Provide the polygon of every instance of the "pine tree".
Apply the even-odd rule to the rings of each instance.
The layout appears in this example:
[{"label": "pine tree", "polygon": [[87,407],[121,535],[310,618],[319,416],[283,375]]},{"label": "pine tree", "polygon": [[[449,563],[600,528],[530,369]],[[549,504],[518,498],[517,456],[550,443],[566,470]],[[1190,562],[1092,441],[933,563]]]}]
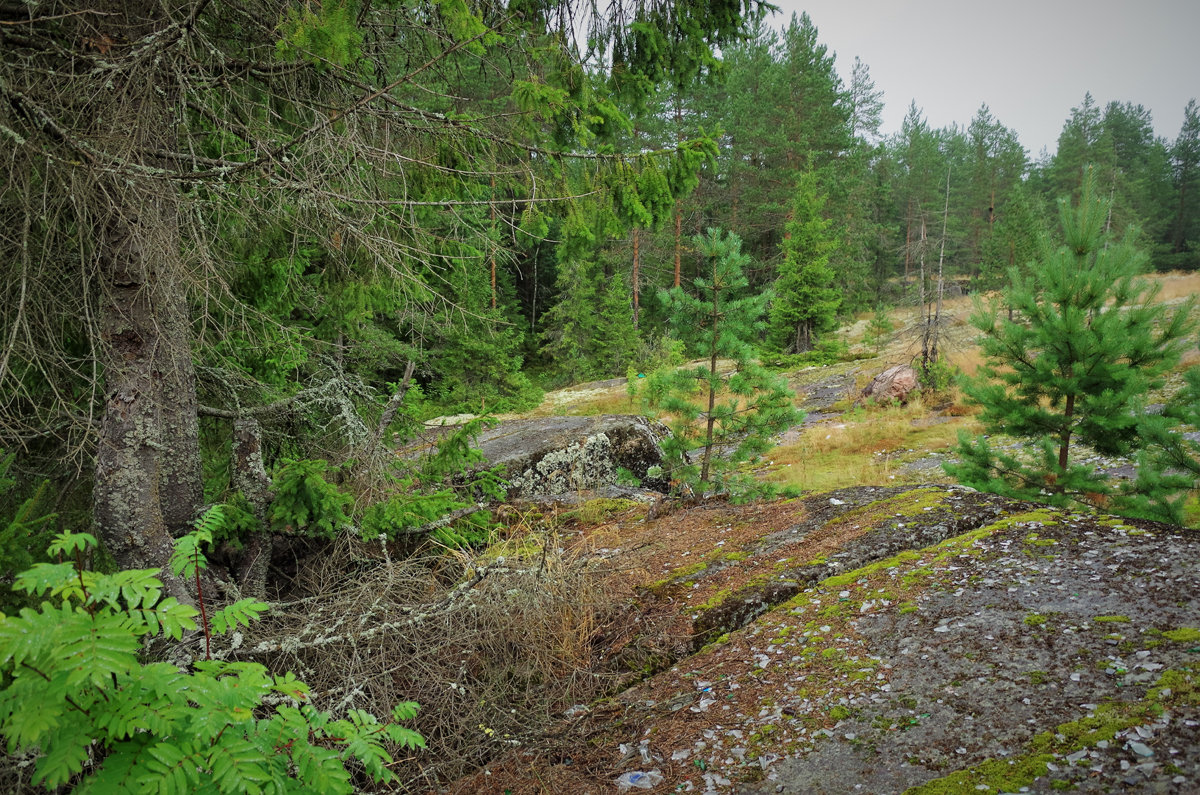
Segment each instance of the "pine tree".
[{"label": "pine tree", "polygon": [[[728,476],[735,465],[763,453],[771,446],[769,437],[800,421],[803,415],[792,406],[791,394],[782,378],[770,374],[755,361],[750,340],[760,336],[766,294],[739,296],[749,284],[743,272],[751,259],[741,252],[741,238],[731,233],[724,237],[719,229],[709,229],[706,236],[698,236],[692,241],[706,264],[707,276],[694,280],[698,295],[690,295],[678,287],[662,295],[663,302],[669,306],[672,325],[677,335],[709,361],[705,366],[655,373],[647,389],[651,402],[677,417],[672,427],[673,435],[664,445],[665,451],[682,463],[671,473],[674,480],[697,481],[702,492],[715,482],[719,488],[729,488],[733,480]],[[731,376],[720,372],[719,360],[732,360],[734,371]],[[701,451],[699,468],[689,458],[689,453]],[[714,451],[719,445],[732,451],[718,458]],[[702,405],[697,405],[689,397],[699,391]]]},{"label": "pine tree", "polygon": [[1170,228],[1171,262],[1172,267],[1194,269],[1200,264],[1196,249],[1200,246],[1200,111],[1194,98],[1187,103],[1181,129],[1171,148],[1175,196],[1175,210]]},{"label": "pine tree", "polygon": [[[989,362],[964,387],[969,397],[982,406],[981,420],[988,434],[1003,434],[1032,441],[1033,458],[994,450],[985,439],[972,441],[961,435],[957,451],[963,463],[945,466],[949,473],[967,485],[1001,494],[1063,505],[1070,503],[1105,504],[1117,494],[1089,466],[1071,462],[1072,444],[1083,443],[1104,454],[1129,455],[1139,450],[1145,419],[1140,403],[1179,359],[1179,339],[1189,331],[1190,303],[1170,312],[1152,302],[1156,291],[1138,276],[1147,258],[1128,240],[1113,240],[1104,234],[1109,203],[1096,197],[1089,172],[1077,207],[1062,199],[1060,209],[1065,246],[1044,251],[1035,276],[1011,269],[1011,285],[1003,299],[1018,312],[1017,320],[1005,320],[996,307],[978,305],[971,321],[984,335],[981,347]],[[1157,501],[1162,484],[1151,478],[1137,486]]]},{"label": "pine tree", "polygon": [[831,229],[831,222],[821,214],[826,198],[817,192],[816,177],[812,172],[801,175],[797,185],[791,215],[785,226],[785,238],[781,246],[784,258],[774,285],[775,299],[770,310],[770,333],[768,338],[772,347],[785,351],[804,352],[812,349],[817,334],[832,328],[841,299],[838,289],[834,286],[835,274],[829,265],[830,254],[838,245]]}]

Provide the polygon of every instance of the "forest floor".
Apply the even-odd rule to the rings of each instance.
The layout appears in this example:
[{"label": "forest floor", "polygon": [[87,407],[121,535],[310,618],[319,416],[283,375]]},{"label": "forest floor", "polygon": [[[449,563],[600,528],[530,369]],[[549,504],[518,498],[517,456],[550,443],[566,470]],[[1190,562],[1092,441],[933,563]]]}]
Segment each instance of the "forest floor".
[{"label": "forest floor", "polygon": [[[874,351],[861,343],[866,317],[839,332],[861,358],[786,374],[808,419],[783,435],[757,475],[804,489],[806,497],[739,506],[716,500],[686,506],[599,500],[601,520],[571,523],[562,531],[567,565],[583,566],[599,578],[594,598],[624,608],[592,640],[599,668],[622,683],[591,704],[564,705],[550,729],[539,728],[445,790],[455,793],[743,792],[748,793],[1199,792],[1200,767],[1200,532],[1013,501],[950,485],[941,468],[959,431],[980,432],[972,411],[952,392],[894,407],[857,407],[856,394],[878,371],[913,359],[914,336],[894,313],[897,334]],[[634,411],[624,378],[551,392],[535,415],[615,413]],[[970,373],[980,364],[964,298],[947,303],[943,349],[956,367]],[[1161,298],[1173,302],[1200,291],[1196,276],[1163,276]],[[1082,453],[1113,477],[1132,477],[1131,463]],[[1165,399],[1179,384],[1175,377],[1153,401]],[[1184,363],[1200,359],[1192,347]]]},{"label": "forest floor", "polygon": [[569,548],[611,574],[603,598],[629,601],[625,624],[607,631],[600,652],[635,682],[606,699],[566,709],[558,724],[449,788],[454,793],[603,793],[644,786],[652,792],[927,793],[1081,791],[1194,792],[1200,790],[1200,605],[1199,534],[1173,527],[1060,511],[942,485],[911,488],[854,487],[801,499],[743,506],[712,502],[648,519],[646,506],[633,506],[603,524],[578,527]]}]

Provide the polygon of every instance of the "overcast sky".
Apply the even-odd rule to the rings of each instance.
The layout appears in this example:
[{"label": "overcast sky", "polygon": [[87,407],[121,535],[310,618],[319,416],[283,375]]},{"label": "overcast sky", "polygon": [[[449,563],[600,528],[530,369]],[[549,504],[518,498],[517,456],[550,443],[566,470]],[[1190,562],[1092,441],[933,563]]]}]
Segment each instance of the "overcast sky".
[{"label": "overcast sky", "polygon": [[876,87],[884,92],[883,133],[897,132],[912,99],[922,108],[931,127],[966,126],[984,102],[997,120],[1016,132],[1034,160],[1044,147],[1054,152],[1064,121],[1089,91],[1101,107],[1113,100],[1143,105],[1152,112],[1156,135],[1172,140],[1178,135],[1187,100],[1200,97],[1200,0],[1004,0],[1000,2],[968,2],[952,0],[774,0],[783,11],[775,20],[783,27],[792,14],[807,11],[818,29],[818,40],[836,54],[838,72],[847,82],[856,55],[868,66]]}]

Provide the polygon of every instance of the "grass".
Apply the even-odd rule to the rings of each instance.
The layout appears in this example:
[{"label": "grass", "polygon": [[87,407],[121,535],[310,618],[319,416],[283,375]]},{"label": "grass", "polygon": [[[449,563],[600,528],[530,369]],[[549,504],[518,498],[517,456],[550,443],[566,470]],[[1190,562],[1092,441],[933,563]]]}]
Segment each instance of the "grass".
[{"label": "grass", "polygon": [[[819,491],[857,485],[883,485],[905,481],[906,477],[897,474],[903,463],[928,452],[947,449],[956,443],[959,429],[977,432],[976,424],[970,416],[949,416],[946,422],[930,425],[913,424],[929,413],[919,399],[905,406],[856,409],[844,415],[843,422],[819,425],[805,430],[798,440],[775,448],[769,455],[774,465],[765,479],[783,485]],[[929,473],[921,473],[914,479],[924,481],[931,479]],[[945,413],[953,415],[961,413],[951,410]],[[958,405],[952,401],[951,409]]]}]

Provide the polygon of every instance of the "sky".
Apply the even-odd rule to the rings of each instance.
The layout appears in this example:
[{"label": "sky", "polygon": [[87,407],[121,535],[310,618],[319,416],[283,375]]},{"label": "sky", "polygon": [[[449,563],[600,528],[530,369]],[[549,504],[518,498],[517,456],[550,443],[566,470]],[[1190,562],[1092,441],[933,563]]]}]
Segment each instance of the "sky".
[{"label": "sky", "polygon": [[782,28],[794,13],[807,12],[818,29],[818,40],[836,54],[837,72],[848,82],[856,55],[869,67],[871,78],[884,93],[883,134],[897,132],[912,100],[923,110],[931,127],[966,126],[985,102],[998,121],[1015,131],[1035,161],[1044,147],[1053,154],[1064,122],[1089,91],[1102,109],[1110,100],[1144,105],[1152,114],[1156,135],[1173,141],[1178,135],[1188,99],[1200,99],[1200,0],[1006,0],[1002,3],[947,0],[773,0],[782,12],[773,20]]}]

